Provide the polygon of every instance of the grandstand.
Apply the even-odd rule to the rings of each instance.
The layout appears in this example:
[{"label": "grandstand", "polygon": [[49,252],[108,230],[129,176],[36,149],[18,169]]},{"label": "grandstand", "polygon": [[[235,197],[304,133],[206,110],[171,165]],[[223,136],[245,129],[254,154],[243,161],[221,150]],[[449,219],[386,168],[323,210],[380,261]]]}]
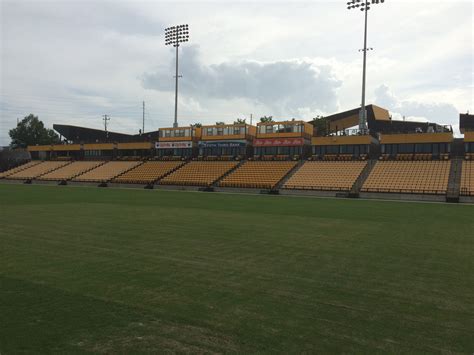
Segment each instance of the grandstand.
[{"label": "grandstand", "polygon": [[252,151],[252,144],[255,138],[257,127],[243,123],[235,123],[233,124],[223,124],[203,126],[201,130],[202,134],[201,139],[199,142],[199,159],[203,160],[227,160],[240,159],[244,157],[248,157]]},{"label": "grandstand", "polygon": [[0,173],[0,179],[5,178],[16,173],[34,166],[41,163],[41,161],[30,161],[30,162],[23,164],[11,169],[5,171]]},{"label": "grandstand", "polygon": [[110,161],[96,168],[76,177],[72,179],[72,181],[85,182],[100,182],[102,183],[107,182],[121,174],[143,163],[140,161]]},{"label": "grandstand", "polygon": [[185,163],[181,161],[149,161],[137,166],[136,167],[113,179],[112,182],[117,183],[149,184],[154,182],[175,170]]},{"label": "grandstand", "polygon": [[460,188],[461,195],[470,196],[474,196],[474,160],[468,160],[463,163],[463,166],[461,176],[461,190]]},{"label": "grandstand", "polygon": [[101,161],[76,161],[78,162],[73,162],[58,169],[39,177],[38,176],[38,180],[61,181],[66,180],[70,180],[75,177],[93,169],[105,163]]},{"label": "grandstand", "polygon": [[245,188],[277,191],[282,188],[286,194],[301,191],[324,191],[321,195],[347,196],[356,197],[361,193],[370,193],[370,197],[376,198],[376,193],[424,194],[423,199],[440,199],[439,195],[445,195],[447,201],[459,201],[459,195],[470,196],[465,201],[471,201],[471,168],[474,157],[473,115],[461,115],[461,132],[465,134],[463,139],[454,138],[451,127],[429,122],[393,121],[387,110],[369,104],[368,113],[369,132],[361,132],[351,127],[358,122],[358,108],[307,122],[295,120],[259,123],[255,126],[240,123],[182,127],[162,128],[152,136],[136,139],[128,135],[114,135],[114,141],[100,139],[101,132],[81,127],[59,126],[68,144],[27,147],[32,157],[45,162],[35,161],[0,174],[0,178],[34,180],[54,180],[77,182],[110,182],[123,184],[164,185]]},{"label": "grandstand", "polygon": [[288,189],[317,190],[326,190],[349,191],[356,180],[368,162],[363,161],[349,161],[345,162],[339,161],[306,161],[304,165],[297,170],[284,185],[283,188]]},{"label": "grandstand", "polygon": [[62,167],[66,165],[70,164],[70,162],[60,161],[47,161],[35,164],[27,168],[18,171],[13,174],[7,176],[8,179],[23,180],[28,180],[37,178],[52,171]]},{"label": "grandstand", "polygon": [[169,185],[179,185],[202,186],[210,186],[225,174],[236,167],[239,163],[235,161],[192,161],[159,181],[160,184]]},{"label": "grandstand", "polygon": [[224,178],[218,185],[222,187],[247,188],[253,188],[272,189],[299,163],[295,161],[247,161],[237,169]]},{"label": "grandstand", "polygon": [[198,148],[197,146],[198,142],[201,138],[201,128],[199,127],[190,126],[186,127],[159,128],[159,140],[155,143],[156,155],[162,159],[167,160],[188,159],[197,155]]},{"label": "grandstand", "polygon": [[451,161],[435,161],[378,161],[365,182],[361,190],[363,192],[382,192],[405,193],[428,194],[446,194],[447,191]]}]

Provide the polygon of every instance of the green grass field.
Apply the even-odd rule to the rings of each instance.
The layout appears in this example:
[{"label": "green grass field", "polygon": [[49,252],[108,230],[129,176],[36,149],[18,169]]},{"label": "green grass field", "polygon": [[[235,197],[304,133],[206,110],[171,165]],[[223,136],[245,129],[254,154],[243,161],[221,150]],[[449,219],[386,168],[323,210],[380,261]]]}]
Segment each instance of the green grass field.
[{"label": "green grass field", "polygon": [[271,196],[45,186],[0,185],[0,318],[0,354],[59,352],[170,352],[318,353],[474,353],[474,206]]}]

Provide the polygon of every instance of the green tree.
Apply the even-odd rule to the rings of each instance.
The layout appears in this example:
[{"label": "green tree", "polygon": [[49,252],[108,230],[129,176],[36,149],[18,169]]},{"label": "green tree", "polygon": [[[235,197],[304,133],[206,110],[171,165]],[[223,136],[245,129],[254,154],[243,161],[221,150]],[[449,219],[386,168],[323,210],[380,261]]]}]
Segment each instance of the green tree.
[{"label": "green tree", "polygon": [[194,123],[196,124],[192,124],[191,127],[199,128],[203,126],[202,125],[201,123]]},{"label": "green tree", "polygon": [[260,118],[260,122],[264,123],[267,122],[274,122],[273,120],[273,116],[264,116]]},{"label": "green tree", "polygon": [[244,124],[246,123],[246,119],[237,118],[234,122],[234,124]]},{"label": "green tree", "polygon": [[324,136],[328,135],[329,131],[329,124],[328,119],[324,117],[319,115],[312,119],[312,124],[315,128],[316,130],[316,134],[319,136]]},{"label": "green tree", "polygon": [[59,135],[55,133],[52,129],[45,128],[43,122],[39,120],[38,116],[30,114],[18,123],[16,128],[11,129],[9,133],[11,140],[11,148],[24,148],[30,145],[44,145],[60,143]]},{"label": "green tree", "polygon": [[225,123],[221,121],[214,123],[217,125],[225,125]]}]

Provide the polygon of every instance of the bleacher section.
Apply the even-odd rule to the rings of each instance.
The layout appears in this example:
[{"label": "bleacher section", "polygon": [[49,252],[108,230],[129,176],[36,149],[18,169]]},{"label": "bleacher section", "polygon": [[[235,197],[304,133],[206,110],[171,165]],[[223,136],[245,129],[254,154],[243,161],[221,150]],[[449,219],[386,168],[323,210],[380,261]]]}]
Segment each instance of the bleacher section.
[{"label": "bleacher section", "polygon": [[365,182],[361,190],[363,192],[382,192],[405,193],[432,194],[445,194],[447,190],[450,170],[451,161],[378,161]]},{"label": "bleacher section", "polygon": [[66,165],[70,164],[70,162],[58,161],[45,161],[23,170],[17,172],[11,175],[7,176],[7,179],[24,180],[28,180],[37,178],[52,171],[62,167]]},{"label": "bleacher section", "polygon": [[58,181],[69,180],[75,177],[93,169],[103,164],[103,161],[78,161],[67,165],[63,167],[53,171],[38,178],[38,180]]},{"label": "bleacher section", "polygon": [[223,179],[218,186],[226,187],[249,188],[253,188],[272,189],[297,165],[297,161],[248,161]]},{"label": "bleacher section", "polygon": [[149,184],[154,182],[181,166],[184,163],[180,161],[148,161],[143,164],[138,166],[119,176],[112,180],[112,182],[119,183]]},{"label": "bleacher section", "polygon": [[229,171],[237,166],[239,162],[231,161],[192,161],[158,182],[161,184],[170,185],[180,185],[203,186],[210,186],[221,177]]},{"label": "bleacher section", "polygon": [[471,161],[464,161],[463,164],[461,178],[461,188],[460,193],[461,195],[470,196],[474,196],[474,161],[470,160]]},{"label": "bleacher section", "polygon": [[96,168],[76,177],[72,179],[72,181],[85,182],[100,182],[102,183],[107,182],[121,174],[143,163],[140,161],[110,161]]},{"label": "bleacher section", "polygon": [[[458,176],[454,185],[452,171],[454,166],[451,160],[394,160],[362,161],[327,161],[323,160],[295,161],[202,161],[198,160],[189,162],[179,161],[78,161],[74,162],[64,161],[33,161],[2,173],[0,178],[18,180],[66,181],[105,183],[109,182],[129,184],[150,184],[190,186],[211,186],[217,184],[221,187],[261,189],[273,189],[327,191],[351,191],[352,187],[363,193],[389,193],[446,195],[450,186],[457,186],[458,192],[464,196],[474,196],[474,160],[465,160],[462,168],[460,181]],[[359,184],[354,188],[356,180]]]},{"label": "bleacher section", "polygon": [[8,176],[36,165],[41,163],[41,161],[31,161],[29,162],[16,167],[0,173],[0,179],[8,177]]},{"label": "bleacher section", "polygon": [[349,191],[356,180],[368,162],[361,161],[349,161],[345,162],[339,161],[308,161],[294,173],[294,175],[284,184],[283,188],[288,189],[318,190],[337,191]]}]

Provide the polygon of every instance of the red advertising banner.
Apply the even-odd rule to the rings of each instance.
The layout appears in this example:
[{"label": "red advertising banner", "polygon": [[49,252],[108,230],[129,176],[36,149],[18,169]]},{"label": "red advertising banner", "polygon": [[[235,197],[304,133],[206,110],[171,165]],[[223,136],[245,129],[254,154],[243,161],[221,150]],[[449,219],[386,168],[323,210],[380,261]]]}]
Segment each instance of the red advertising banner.
[{"label": "red advertising banner", "polygon": [[258,139],[254,140],[253,145],[257,147],[264,147],[285,146],[300,146],[304,144],[304,138],[283,138],[279,139]]}]

